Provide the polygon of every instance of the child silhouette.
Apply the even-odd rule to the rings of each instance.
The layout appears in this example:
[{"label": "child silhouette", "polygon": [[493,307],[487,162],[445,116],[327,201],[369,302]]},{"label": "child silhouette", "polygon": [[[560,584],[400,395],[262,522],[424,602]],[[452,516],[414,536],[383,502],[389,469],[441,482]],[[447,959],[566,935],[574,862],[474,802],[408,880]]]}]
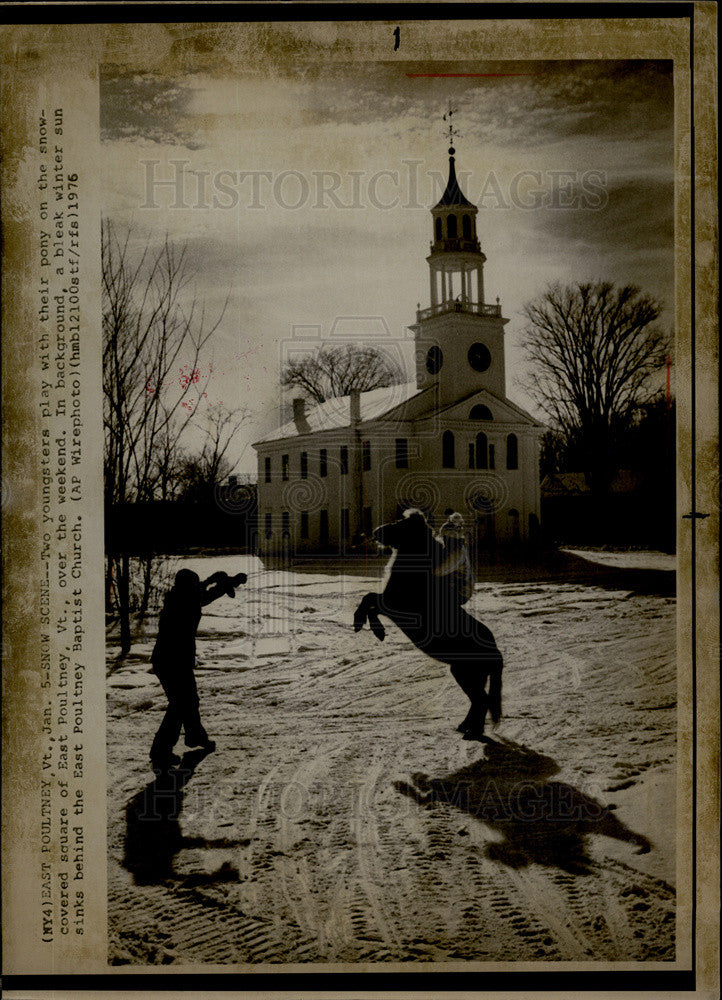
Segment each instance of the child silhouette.
[{"label": "child silhouette", "polygon": [[223,595],[235,596],[235,587],[246,582],[246,574],[240,573],[231,579],[225,572],[216,572],[202,583],[197,573],[182,568],[176,575],[173,587],[166,595],[159,619],[158,635],[151,658],[154,670],[162,685],[168,700],[168,708],[153,741],[150,753],[151,763],[155,770],[164,770],[181,760],[172,751],[183,727],[185,733],[185,744],[189,747],[201,747],[209,752],[215,750],[215,743],[209,737],[200,720],[199,703],[194,672],[196,651],[195,645],[196,633],[202,612],[202,608]]}]

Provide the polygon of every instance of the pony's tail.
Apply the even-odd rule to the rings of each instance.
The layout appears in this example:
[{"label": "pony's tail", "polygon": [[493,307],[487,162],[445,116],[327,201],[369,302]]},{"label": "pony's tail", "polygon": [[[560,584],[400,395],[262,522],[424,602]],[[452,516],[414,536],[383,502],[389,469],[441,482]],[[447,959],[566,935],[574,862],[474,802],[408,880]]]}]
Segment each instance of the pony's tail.
[{"label": "pony's tail", "polygon": [[492,670],[490,675],[488,700],[490,716],[494,723],[498,723],[501,717],[502,711],[502,669],[501,665]]}]

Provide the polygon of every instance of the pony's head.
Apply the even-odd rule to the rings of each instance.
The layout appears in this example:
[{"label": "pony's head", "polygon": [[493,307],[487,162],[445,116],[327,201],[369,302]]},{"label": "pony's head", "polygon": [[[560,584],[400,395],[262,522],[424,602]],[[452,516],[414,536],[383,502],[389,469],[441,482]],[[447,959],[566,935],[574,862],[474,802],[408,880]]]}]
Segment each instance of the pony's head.
[{"label": "pony's head", "polygon": [[406,510],[399,520],[382,525],[375,529],[373,536],[378,543],[401,552],[420,554],[428,553],[435,538],[423,512],[419,509],[411,508]]}]

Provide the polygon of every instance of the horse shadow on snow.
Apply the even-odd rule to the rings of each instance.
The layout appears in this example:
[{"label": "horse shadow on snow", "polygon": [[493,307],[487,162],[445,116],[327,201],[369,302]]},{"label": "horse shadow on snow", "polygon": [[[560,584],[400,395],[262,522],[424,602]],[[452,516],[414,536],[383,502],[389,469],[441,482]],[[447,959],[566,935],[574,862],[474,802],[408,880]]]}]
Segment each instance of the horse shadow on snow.
[{"label": "horse shadow on snow", "polygon": [[411,782],[394,781],[395,789],[427,809],[452,808],[467,814],[501,835],[502,839],[486,844],[488,858],[518,869],[534,863],[576,874],[589,874],[593,864],[587,853],[586,840],[589,834],[602,835],[635,845],[637,853],[647,853],[652,846],[647,839],[631,830],[606,806],[571,785],[551,779],[560,769],[553,759],[507,740],[500,742],[489,740],[486,745],[486,757],[440,779],[419,773],[411,775]]}]

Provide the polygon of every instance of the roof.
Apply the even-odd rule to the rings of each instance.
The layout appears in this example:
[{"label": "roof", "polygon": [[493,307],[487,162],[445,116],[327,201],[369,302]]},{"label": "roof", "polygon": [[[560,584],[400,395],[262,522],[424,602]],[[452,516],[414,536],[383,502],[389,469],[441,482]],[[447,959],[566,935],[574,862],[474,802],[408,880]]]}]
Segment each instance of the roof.
[{"label": "roof", "polygon": [[[568,472],[564,473],[549,473],[541,480],[541,492],[543,496],[579,495],[591,493],[583,472]],[[632,470],[620,469],[615,475],[610,484],[610,492],[626,494],[636,492],[642,483],[642,478],[640,474]]]},{"label": "roof", "polygon": [[455,160],[453,155],[450,155],[449,162],[449,176],[446,188],[440,200],[434,208],[436,209],[451,206],[462,206],[476,208],[463,194],[459,186],[455,171]]},{"label": "roof", "polygon": [[[294,420],[290,420],[254,444],[260,444],[308,434],[351,426],[350,405],[350,395],[332,398],[307,410],[305,414],[306,419],[304,428],[300,432]],[[360,422],[372,421],[386,415],[415,396],[427,391],[418,388],[415,382],[408,382],[368,391],[360,394]]]},{"label": "roof", "polygon": [[543,496],[562,495],[577,495],[589,493],[590,489],[582,472],[568,472],[566,473],[551,473],[546,475],[541,482],[541,492]]}]

